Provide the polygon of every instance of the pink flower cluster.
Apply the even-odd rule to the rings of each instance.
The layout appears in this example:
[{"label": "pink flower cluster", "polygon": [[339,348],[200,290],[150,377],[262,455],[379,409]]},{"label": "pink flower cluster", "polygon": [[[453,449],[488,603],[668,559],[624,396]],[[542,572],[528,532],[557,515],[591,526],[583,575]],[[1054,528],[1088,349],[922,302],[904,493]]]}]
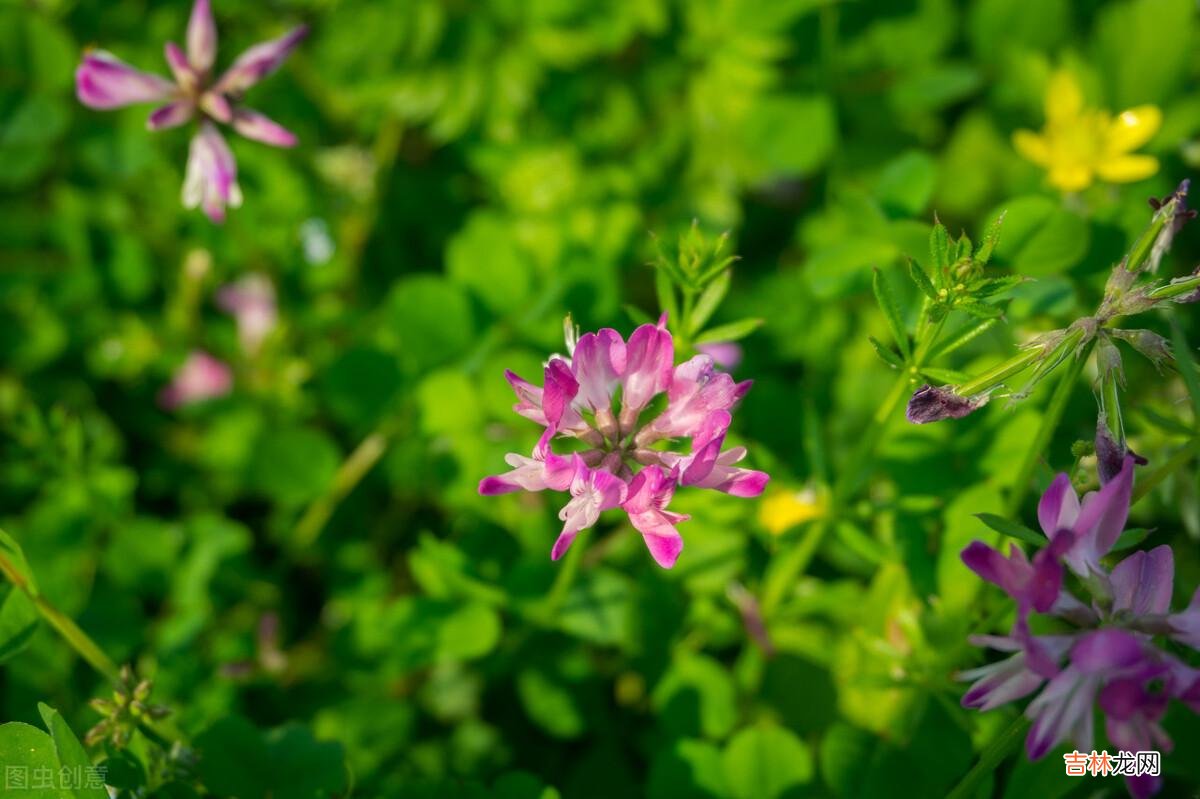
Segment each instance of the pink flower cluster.
[{"label": "pink flower cluster", "polygon": [[[545,364],[543,385],[539,387],[508,371],[506,375],[518,398],[514,411],[546,428],[529,457],[511,453],[506,459],[513,470],[481,480],[478,491],[483,495],[549,490],[569,492],[570,498],[558,516],[565,523],[550,555],[557,560],[570,546],[578,533],[594,525],[604,509],[622,508],[659,565],[671,569],[684,546],[676,525],[689,517],[666,509],[678,486],[711,488],[744,498],[760,495],[769,479],[766,473],[736,466],[746,455],[745,447],[723,448],[733,408],[749,389],[751,381],[736,383],[729,375],[715,370],[712,357],[703,353],[675,366],[674,343],[663,316],[658,323],[638,326],[627,342],[612,328],[582,335],[568,329],[566,357],[556,355]],[[575,439],[583,450],[560,456],[550,449],[554,437]],[[643,422],[647,409],[663,393],[667,399],[660,412]],[[667,448],[671,442],[687,439],[691,445],[686,453]]]},{"label": "pink flower cluster", "polygon": [[264,115],[241,105],[243,93],[280,67],[289,54],[307,34],[307,27],[298,27],[273,40],[256,44],[244,52],[219,77],[214,75],[218,36],[209,0],[195,0],[186,31],[186,50],[171,42],[165,43],[165,58],[172,74],[172,81],[137,69],[104,50],[89,51],[76,71],[76,95],[88,107],[104,111],[142,102],[159,104],[146,123],[151,131],[177,127],[197,118],[199,127],[191,142],[182,196],[186,208],[201,207],[213,222],[223,222],[227,207],[239,207],[242,201],[234,156],[215,123],[227,124],[244,137],[278,147],[293,147],[297,141],[295,135]]}]

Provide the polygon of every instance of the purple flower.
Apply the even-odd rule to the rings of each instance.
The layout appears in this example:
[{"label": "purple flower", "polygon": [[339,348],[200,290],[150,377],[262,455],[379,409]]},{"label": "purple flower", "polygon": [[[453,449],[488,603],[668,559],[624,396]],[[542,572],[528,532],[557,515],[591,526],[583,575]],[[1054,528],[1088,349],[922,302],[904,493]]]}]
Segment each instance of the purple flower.
[{"label": "purple flower", "polygon": [[195,0],[186,33],[186,52],[170,41],[165,46],[165,57],[174,81],[140,71],[103,50],[88,51],[76,71],[76,93],[82,104],[102,111],[139,103],[162,103],[148,118],[148,128],[155,130],[179,126],[197,118],[201,122],[191,144],[183,192],[184,207],[201,207],[214,222],[223,221],[226,207],[239,207],[241,200],[233,155],[213,122],[229,124],[242,136],[279,147],[292,147],[297,141],[293,134],[261,114],[238,105],[244,92],[279,67],[307,32],[305,27],[296,28],[276,39],[253,46],[235,60],[228,70],[214,80],[212,74],[217,48],[217,34],[209,0]]},{"label": "purple flower", "polygon": [[1128,514],[1133,482],[1134,457],[1127,455],[1118,474],[1098,491],[1086,495],[1081,503],[1066,473],[1058,474],[1039,502],[1038,517],[1043,531],[1051,541],[1060,530],[1068,530],[1073,533],[1074,541],[1063,557],[1067,565],[1082,578],[1101,571],[1099,560],[1110,551],[1124,527]]},{"label": "purple flower", "polygon": [[217,294],[217,305],[235,318],[241,347],[249,356],[257,353],[263,341],[276,326],[278,317],[274,286],[266,276],[259,274],[249,274],[230,284],[222,287]]},{"label": "purple flower", "polygon": [[[1030,559],[1015,545],[1008,557],[977,541],[963,550],[963,561],[982,578],[997,585],[1017,602],[1017,617],[1010,635],[971,637],[974,644],[1012,653],[1007,659],[961,673],[959,678],[973,681],[961,704],[985,711],[1039,691],[1024,713],[1033,721],[1025,744],[1030,759],[1038,759],[1065,740],[1084,752],[1093,749],[1093,719],[1097,705],[1104,715],[1107,737],[1120,751],[1169,750],[1172,744],[1159,724],[1171,699],[1178,699],[1200,713],[1200,674],[1155,645],[1154,635],[1167,635],[1184,644],[1200,649],[1200,590],[1184,613],[1169,614],[1174,568],[1172,549],[1165,545],[1128,555],[1109,572],[1100,560],[1110,552],[1128,517],[1135,457],[1126,455],[1118,472],[1099,490],[1079,500],[1066,474],[1058,474],[1039,502],[1038,517],[1050,542]],[[1057,617],[1069,630],[1060,634],[1036,636],[1030,633],[1029,616],[1036,613]],[[1127,777],[1127,788],[1134,797],[1151,797],[1162,785],[1156,777]],[[1079,576],[1081,585],[1093,594],[1089,606],[1068,591],[1060,560]]]},{"label": "purple flower", "polygon": [[700,343],[695,346],[697,351],[710,357],[716,365],[727,371],[735,370],[743,358],[743,348],[735,342],[723,342]]},{"label": "purple flower", "polygon": [[[571,497],[559,515],[565,525],[550,554],[556,560],[567,550],[579,532],[594,525],[604,510],[620,507],[643,538],[655,562],[667,569],[674,565],[684,545],[676,526],[689,517],[666,509],[680,485],[713,489],[748,498],[761,493],[769,478],[765,473],[736,466],[746,455],[744,447],[722,449],[732,417],[730,411],[750,387],[750,383],[735,384],[730,376],[714,371],[711,358],[703,354],[675,367],[673,341],[664,317],[656,324],[641,325],[626,342],[615,330],[607,329],[578,336],[568,329],[567,357],[554,356],[546,363],[540,387],[509,371],[505,376],[517,396],[514,412],[546,428],[531,456],[507,455],[512,471],[480,481],[480,494],[491,495],[516,491],[566,490]],[[577,439],[585,448],[568,456],[555,455],[550,445],[554,437]],[[648,422],[642,423],[641,415],[664,393],[666,406]],[[651,446],[665,438],[690,441],[686,450]],[[619,391],[620,409],[613,409]]]},{"label": "purple flower", "polygon": [[202,351],[197,350],[190,353],[171,381],[159,394],[159,404],[170,410],[206,400],[226,396],[232,389],[232,373],[229,367],[223,362]]}]

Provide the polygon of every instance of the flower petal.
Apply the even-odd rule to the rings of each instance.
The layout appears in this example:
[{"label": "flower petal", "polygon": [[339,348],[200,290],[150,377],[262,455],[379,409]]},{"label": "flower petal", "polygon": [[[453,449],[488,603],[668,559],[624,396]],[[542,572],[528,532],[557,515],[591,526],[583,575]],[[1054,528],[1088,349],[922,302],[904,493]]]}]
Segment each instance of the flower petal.
[{"label": "flower petal", "polygon": [[147,121],[147,127],[151,130],[160,130],[179,126],[187,122],[192,118],[194,109],[190,101],[180,100],[157,108],[149,117]]},{"label": "flower petal", "polygon": [[176,86],[164,78],[138,70],[107,52],[97,50],[87,53],[75,73],[77,98],[85,105],[95,109],[106,110],[138,103],[168,101],[176,94]]},{"label": "flower petal", "polygon": [[1073,526],[1078,515],[1080,506],[1078,497],[1067,474],[1061,472],[1054,479],[1041,498],[1038,508],[1038,519],[1044,533],[1051,539],[1059,530],[1069,529]]},{"label": "flower petal", "polygon": [[216,92],[234,95],[239,95],[277,69],[297,45],[304,39],[308,32],[307,26],[300,26],[273,40],[254,45],[237,58],[227,71],[221,76],[213,87]]},{"label": "flower petal", "polygon": [[1174,572],[1173,553],[1170,545],[1162,545],[1148,552],[1138,551],[1121,561],[1112,571],[1113,610],[1128,610],[1138,616],[1168,613],[1172,594]]},{"label": "flower petal", "polygon": [[1107,554],[1124,528],[1128,516],[1133,482],[1134,458],[1127,455],[1123,466],[1119,474],[1098,491],[1085,497],[1073,528],[1076,536],[1076,541],[1064,558],[1074,571],[1082,577],[1087,577],[1090,571],[1100,570],[1099,559]]},{"label": "flower petal", "polygon": [[183,205],[188,208],[201,207],[213,222],[224,221],[226,207],[238,207],[243,199],[237,183],[236,162],[225,141],[212,123],[205,121],[192,139],[183,188]]},{"label": "flower petal", "polygon": [[1159,108],[1153,105],[1142,105],[1122,112],[1111,122],[1107,131],[1105,147],[1107,153],[1114,156],[1130,152],[1147,143],[1160,129],[1162,121],[1162,113]]},{"label": "flower petal", "polygon": [[1083,110],[1084,100],[1081,88],[1074,75],[1066,70],[1058,70],[1051,77],[1047,85],[1045,99],[1045,114],[1048,125],[1073,121]]},{"label": "flower petal", "polygon": [[1015,149],[1022,156],[1038,166],[1045,167],[1050,164],[1051,160],[1049,143],[1045,137],[1032,131],[1022,129],[1014,132],[1012,140]]},{"label": "flower petal", "polygon": [[294,147],[297,143],[297,136],[259,112],[244,108],[238,108],[233,111],[232,124],[235,130],[244,137],[278,147]]},{"label": "flower petal", "polygon": [[1139,181],[1154,175],[1158,171],[1159,163],[1155,157],[1146,155],[1125,155],[1114,157],[1096,164],[1097,175],[1103,180],[1112,183],[1123,183]]},{"label": "flower petal", "polygon": [[199,72],[207,72],[214,63],[217,50],[217,31],[209,0],[196,0],[190,16],[186,34],[187,54],[191,65]]}]

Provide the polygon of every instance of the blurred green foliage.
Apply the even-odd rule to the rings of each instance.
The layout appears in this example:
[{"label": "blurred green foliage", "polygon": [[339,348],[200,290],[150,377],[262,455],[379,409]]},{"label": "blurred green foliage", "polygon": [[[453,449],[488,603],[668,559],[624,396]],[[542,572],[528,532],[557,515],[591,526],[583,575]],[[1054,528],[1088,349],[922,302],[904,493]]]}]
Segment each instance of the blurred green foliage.
[{"label": "blurred green foliage", "polygon": [[[937,365],[955,372],[979,371],[1035,332],[1063,326],[1095,306],[1109,270],[1147,221],[1146,197],[1166,195],[1200,161],[1197,18],[1190,0],[903,0],[889,3],[752,0],[214,0],[224,57],[303,20],[313,31],[283,70],[255,90],[254,105],[301,136],[293,152],[232,140],[246,201],[220,228],[178,204],[188,135],[144,130],[145,108],[98,114],[75,102],[71,75],[84,47],[100,45],[142,68],[162,71],[161,42],[181,37],[190,5],[183,0],[3,0],[0,12],[0,520],[2,550],[115,661],[152,680],[180,747],[163,749],[142,729],[126,748],[76,743],[100,718],[87,701],[112,689],[44,623],[26,595],[0,584],[0,762],[19,749],[49,766],[101,761],[120,796],[317,796],[677,797],[944,796],[1014,710],[968,716],[952,674],[977,662],[965,634],[1006,624],[957,553],[988,530],[974,513],[1002,513],[1050,392],[1007,410],[1001,401],[958,423],[905,427],[896,407],[863,451],[863,433],[898,380],[870,343],[917,319],[917,290],[904,278],[906,256],[927,268],[933,216],[977,242],[1001,210],[1007,213],[988,270],[1037,278],[1013,288],[1002,319]],[[686,548],[675,570],[658,570],[631,532],[607,520],[582,536],[583,566],[553,614],[542,611],[561,568],[548,559],[558,508],[543,495],[478,498],[476,481],[534,443],[536,430],[513,413],[504,368],[534,377],[570,314],[586,330],[656,314],[654,238],[671,243],[695,221],[741,256],[712,325],[762,318],[735,376],[756,380],[734,427],[774,482],[762,502],[679,494]],[[1042,125],[1044,84],[1057,66],[1073,69],[1096,107],[1160,106],[1164,126],[1144,150],[1161,160],[1153,179],[1061,197],[1011,148],[1011,132]],[[1133,448],[1156,464],[1196,438],[1197,421],[1180,379],[1130,359],[1126,425]],[[1175,547],[1177,607],[1200,581],[1200,484],[1187,464],[1134,507],[1134,524]],[[241,351],[233,321],[213,304],[216,288],[252,271],[270,276],[278,293],[280,324],[255,356]],[[234,365],[231,396],[168,413],[155,397],[188,352],[201,347]],[[1087,794],[1095,784],[1065,778],[1052,757],[1037,765],[1011,758],[978,795],[1013,797]],[[1071,446],[1094,433],[1094,404],[1081,384],[1037,465],[1039,484],[1076,463]],[[763,595],[771,654],[747,634],[732,584]],[[1184,229],[1162,271],[1188,273],[1200,252],[1196,230]],[[1164,758],[1170,789],[1200,781],[1200,765],[1187,755]],[[781,529],[774,508],[829,496],[833,505]],[[1198,721],[1185,713],[1167,722],[1182,754],[1200,742]],[[872,296],[873,268],[897,290],[895,316],[880,313]],[[1182,312],[1180,336],[1200,342],[1200,325]]]}]

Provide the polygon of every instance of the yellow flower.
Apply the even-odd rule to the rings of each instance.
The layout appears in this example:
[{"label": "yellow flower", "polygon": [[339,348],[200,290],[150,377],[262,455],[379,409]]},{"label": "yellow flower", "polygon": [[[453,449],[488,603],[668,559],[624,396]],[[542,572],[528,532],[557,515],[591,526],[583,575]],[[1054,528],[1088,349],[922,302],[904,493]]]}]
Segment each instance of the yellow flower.
[{"label": "yellow flower", "polygon": [[1114,183],[1139,181],[1152,175],[1158,170],[1158,160],[1151,156],[1131,153],[1152,138],[1162,123],[1162,113],[1156,105],[1143,105],[1123,111],[1114,118],[1105,110],[1085,108],[1083,95],[1075,78],[1068,71],[1058,71],[1049,81],[1045,101],[1046,124],[1041,134],[1026,130],[1018,130],[1013,137],[1014,146],[1021,155],[1047,170],[1049,182],[1063,192],[1074,192],[1087,188],[1096,180]]},{"label": "yellow flower", "polygon": [[827,511],[826,500],[823,494],[810,487],[799,491],[777,491],[770,494],[760,502],[759,521],[772,534],[779,535],[802,523],[823,517]]}]

